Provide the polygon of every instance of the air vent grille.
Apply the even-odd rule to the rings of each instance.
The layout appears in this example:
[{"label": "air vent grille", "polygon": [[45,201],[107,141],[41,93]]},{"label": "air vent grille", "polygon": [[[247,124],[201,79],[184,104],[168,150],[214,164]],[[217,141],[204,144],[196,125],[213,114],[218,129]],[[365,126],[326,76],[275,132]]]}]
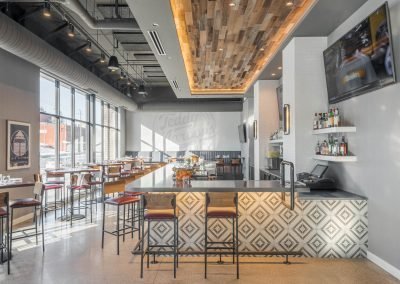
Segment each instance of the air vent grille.
[{"label": "air vent grille", "polygon": [[165,50],[164,49],[160,39],[158,35],[157,31],[148,31],[148,32],[155,47],[159,55],[165,56],[166,54]]},{"label": "air vent grille", "polygon": [[178,82],[176,80],[172,80],[172,82],[175,88],[176,89],[180,90]]}]

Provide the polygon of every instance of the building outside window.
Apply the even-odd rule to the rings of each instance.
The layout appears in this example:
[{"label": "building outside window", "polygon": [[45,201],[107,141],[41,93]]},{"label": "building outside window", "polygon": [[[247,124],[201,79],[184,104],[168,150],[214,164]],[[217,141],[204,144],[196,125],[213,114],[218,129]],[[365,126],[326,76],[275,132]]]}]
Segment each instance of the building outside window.
[{"label": "building outside window", "polygon": [[118,157],[119,134],[120,130],[118,119],[119,117],[119,112],[117,108],[104,101],[100,98],[83,92],[65,83],[54,79],[42,73],[40,80],[40,169],[48,168],[71,167],[83,165],[89,162],[98,162],[108,159],[114,159]]}]

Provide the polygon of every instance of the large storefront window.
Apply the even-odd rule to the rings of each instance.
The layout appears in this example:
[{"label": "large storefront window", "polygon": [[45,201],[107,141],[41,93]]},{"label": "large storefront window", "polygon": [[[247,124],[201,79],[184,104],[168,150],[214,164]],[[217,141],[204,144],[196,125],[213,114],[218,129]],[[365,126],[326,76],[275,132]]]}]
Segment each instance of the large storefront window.
[{"label": "large storefront window", "polygon": [[40,165],[41,169],[49,168],[70,167],[84,165],[90,162],[98,162],[109,159],[114,159],[118,157],[119,143],[119,113],[118,109],[99,98],[84,93],[63,82],[60,82],[46,75],[42,75],[40,79],[40,109],[41,113],[40,122]]}]

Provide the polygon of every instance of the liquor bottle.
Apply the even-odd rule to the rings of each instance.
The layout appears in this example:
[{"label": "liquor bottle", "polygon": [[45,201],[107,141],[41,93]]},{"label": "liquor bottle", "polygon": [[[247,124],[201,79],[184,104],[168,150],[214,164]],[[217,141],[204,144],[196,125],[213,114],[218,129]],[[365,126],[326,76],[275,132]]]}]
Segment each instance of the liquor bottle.
[{"label": "liquor bottle", "polygon": [[318,128],[321,129],[323,128],[323,120],[322,113],[319,113],[319,123]]},{"label": "liquor bottle", "polygon": [[333,153],[334,142],[333,137],[332,135],[329,136],[328,145],[328,155],[332,155]]},{"label": "liquor bottle", "polygon": [[325,128],[328,128],[329,126],[329,119],[328,115],[329,115],[327,111],[325,114]]},{"label": "liquor bottle", "polygon": [[348,145],[345,141],[345,137],[343,135],[342,138],[342,142],[340,144],[340,155],[345,156],[349,155],[348,154]]},{"label": "liquor bottle", "polygon": [[329,116],[329,127],[334,127],[334,114],[333,109],[330,109]]},{"label": "liquor bottle", "polygon": [[321,154],[324,155],[328,155],[329,150],[328,147],[328,142],[325,140],[324,140]]},{"label": "liquor bottle", "polygon": [[318,142],[315,149],[315,153],[316,155],[320,155],[321,153],[321,146],[319,140]]},{"label": "liquor bottle", "polygon": [[339,111],[338,108],[335,108],[334,115],[334,127],[339,127],[340,121]]},{"label": "liquor bottle", "polygon": [[340,149],[340,145],[338,141],[338,138],[335,138],[334,143],[333,150],[333,154],[334,156],[338,156],[339,154]]},{"label": "liquor bottle", "polygon": [[318,115],[319,114],[315,113],[313,123],[313,128],[314,130],[318,129]]}]

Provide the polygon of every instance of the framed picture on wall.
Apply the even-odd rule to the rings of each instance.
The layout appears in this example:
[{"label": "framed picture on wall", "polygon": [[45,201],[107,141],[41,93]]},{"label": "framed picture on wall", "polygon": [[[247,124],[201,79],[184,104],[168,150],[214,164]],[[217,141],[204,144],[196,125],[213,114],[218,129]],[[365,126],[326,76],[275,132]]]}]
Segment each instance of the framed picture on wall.
[{"label": "framed picture on wall", "polygon": [[13,170],[27,168],[31,167],[30,146],[30,131],[31,125],[28,123],[13,121],[8,120],[7,123],[7,170]]}]

